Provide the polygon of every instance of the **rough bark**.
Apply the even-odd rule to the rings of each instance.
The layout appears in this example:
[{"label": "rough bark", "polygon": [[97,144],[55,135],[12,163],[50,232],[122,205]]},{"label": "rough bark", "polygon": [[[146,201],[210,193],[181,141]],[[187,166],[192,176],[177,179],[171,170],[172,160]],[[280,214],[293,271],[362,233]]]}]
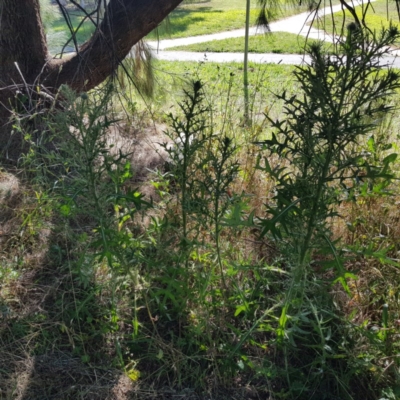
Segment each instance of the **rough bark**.
[{"label": "rough bark", "polygon": [[0,99],[3,100],[4,106],[8,106],[8,98],[10,95],[11,85],[27,83],[34,83],[35,79],[39,74],[44,65],[48,60],[48,53],[44,34],[40,16],[38,0],[0,0]]},{"label": "rough bark", "polygon": [[80,48],[79,53],[67,59],[51,61],[44,72],[42,81],[46,86],[57,88],[61,84],[67,84],[77,91],[86,91],[96,86],[113,73],[120,62],[127,56],[133,45],[153,30],[182,0],[111,0],[107,8],[103,21],[90,40]]},{"label": "rough bark", "polygon": [[[51,91],[56,91],[61,84],[66,84],[78,92],[89,90],[98,85],[114,72],[118,65],[128,54],[132,46],[154,29],[183,0],[110,0],[103,21],[89,40],[81,46],[78,53],[62,59],[51,59],[49,56],[39,12],[39,0],[0,0],[0,88],[2,92],[0,99],[4,102],[7,98],[4,88],[13,84],[41,84]],[[15,62],[19,66],[21,74],[16,67]]]},{"label": "rough bark", "polygon": [[[77,92],[87,91],[98,85],[113,73],[135,44],[155,28],[183,0],[110,0],[102,21],[91,38],[79,48],[78,53],[61,59],[52,59],[49,54],[40,14],[39,0],[0,0],[0,158],[16,160],[21,151],[20,147],[23,141],[19,140],[17,134],[11,134],[11,125],[7,124],[11,109],[22,105],[23,109],[30,110],[36,102],[29,103],[27,108],[20,100],[25,101],[24,93],[29,100],[40,97],[39,91],[47,91],[55,93],[62,84],[67,84]],[[12,150],[14,155],[10,156]]]}]

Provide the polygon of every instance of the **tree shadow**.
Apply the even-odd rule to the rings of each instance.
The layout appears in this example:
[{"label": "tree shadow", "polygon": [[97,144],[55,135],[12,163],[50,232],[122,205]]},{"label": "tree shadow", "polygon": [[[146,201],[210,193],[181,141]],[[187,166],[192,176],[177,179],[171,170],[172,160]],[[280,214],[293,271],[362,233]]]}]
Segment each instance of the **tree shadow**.
[{"label": "tree shadow", "polygon": [[172,35],[179,35],[189,30],[193,24],[200,24],[208,19],[207,14],[223,13],[223,10],[217,10],[210,7],[200,7],[190,8],[186,7],[184,8],[178,8],[173,11],[169,16],[169,23],[161,25],[154,31],[149,34],[147,38],[153,39],[159,37],[168,38]]},{"label": "tree shadow", "polygon": [[[16,398],[21,400],[44,399],[126,399],[134,389],[134,384],[117,365],[116,360],[120,360],[114,340],[116,333],[130,337],[130,326],[118,326],[110,317],[110,293],[106,281],[109,271],[99,271],[101,265],[92,266],[93,257],[85,253],[85,234],[89,235],[97,227],[87,215],[77,215],[74,219],[66,220],[56,211],[57,205],[44,197],[40,200],[40,189],[31,187],[29,179],[20,180],[16,178],[16,166],[8,172],[0,171],[0,279],[4,279],[0,287],[0,399]],[[107,139],[114,147],[109,146],[117,155],[120,149],[128,150],[133,145],[135,150],[131,155],[131,162],[135,167],[136,185],[148,181],[146,173],[164,164],[166,155],[152,144],[166,141],[161,128],[135,130],[127,135],[116,125],[109,128]],[[142,186],[140,191],[145,192],[150,189]],[[38,171],[34,171],[31,178],[35,177]]]},{"label": "tree shadow", "polygon": [[[42,226],[37,219],[30,224],[26,221],[37,212],[41,212],[39,208],[34,210],[29,196],[34,195],[26,186],[20,184],[19,191],[10,178],[10,190],[7,195],[1,196],[4,191],[0,191],[0,277],[2,281],[0,288],[0,399],[12,399],[28,400],[38,399],[124,399],[132,389],[132,383],[116,368],[112,367],[115,356],[115,349],[110,338],[110,329],[107,305],[98,301],[101,288],[92,275],[83,280],[74,264],[78,258],[78,248],[72,240],[66,240],[63,230],[70,229],[60,218],[44,216]],[[0,171],[0,182],[4,182],[6,174]]]},{"label": "tree shadow", "polygon": [[0,376],[5,398],[31,399],[66,398],[104,399],[109,398],[122,372],[111,368],[113,352],[107,339],[107,327],[97,321],[105,321],[104,311],[98,303],[96,293],[99,289],[95,283],[91,282],[85,287],[78,285],[75,277],[69,271],[53,262],[48,258],[54,258],[54,247],[58,248],[59,253],[63,251],[54,240],[54,232],[51,232],[52,239],[49,245],[49,252],[41,262],[42,266],[21,273],[13,288],[12,299],[1,296],[0,301],[4,317],[1,324],[1,340],[0,363],[3,367]]}]

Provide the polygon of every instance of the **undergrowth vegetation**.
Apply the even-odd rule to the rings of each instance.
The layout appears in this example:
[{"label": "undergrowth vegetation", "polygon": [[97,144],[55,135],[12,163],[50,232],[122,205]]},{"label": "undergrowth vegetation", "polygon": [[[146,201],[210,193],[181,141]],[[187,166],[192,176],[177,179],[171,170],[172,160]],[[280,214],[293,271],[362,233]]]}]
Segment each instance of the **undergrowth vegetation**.
[{"label": "undergrowth vegetation", "polygon": [[[399,303],[397,144],[390,144],[397,135],[396,110],[400,77],[397,71],[382,68],[379,61],[400,35],[393,27],[374,37],[363,31],[344,40],[335,59],[325,55],[319,43],[309,46],[310,64],[294,68],[292,91],[277,92],[276,101],[266,104],[261,82],[254,94],[251,127],[243,123],[242,104],[235,95],[232,72],[219,82],[202,82],[196,78],[186,85],[177,106],[161,119],[165,130],[155,148],[162,162],[138,174],[132,142],[132,129],[114,106],[115,92],[123,92],[116,81],[78,98],[66,88],[61,89],[59,106],[27,118],[15,112],[13,128],[30,145],[19,164],[21,190],[2,194],[0,288],[1,398],[174,398],[359,399],[397,399],[400,394],[398,349]],[[128,123],[143,130],[144,121],[134,114]],[[139,114],[136,104],[130,104],[129,109]]]}]

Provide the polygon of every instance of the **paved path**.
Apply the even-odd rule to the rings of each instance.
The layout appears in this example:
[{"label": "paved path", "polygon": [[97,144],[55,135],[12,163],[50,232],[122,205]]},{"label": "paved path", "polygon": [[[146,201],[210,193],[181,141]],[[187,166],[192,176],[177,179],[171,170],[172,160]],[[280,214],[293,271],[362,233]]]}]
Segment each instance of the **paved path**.
[{"label": "paved path", "polygon": [[[234,62],[243,63],[243,53],[221,53],[209,52],[205,53],[197,52],[173,51],[159,51],[155,56],[159,59],[169,61],[183,61],[206,62]],[[294,65],[309,61],[310,57],[298,54],[265,54],[249,53],[249,61],[251,62],[263,64],[264,63],[287,64]]]},{"label": "paved path", "polygon": [[[155,57],[162,60],[177,61],[188,61],[229,62],[243,62],[243,53],[227,53],[172,51],[168,51],[167,49],[174,47],[230,38],[245,37],[245,29],[239,29],[230,31],[206,35],[175,39],[160,40],[159,42],[151,41],[146,42],[154,49]],[[318,39],[333,42],[335,38],[324,31],[312,28],[306,24],[310,22],[314,19],[324,15],[328,15],[342,10],[342,5],[331,6],[312,13],[306,12],[274,22],[270,23],[270,30],[273,32],[287,32],[307,36],[312,39]],[[309,57],[299,54],[261,54],[249,53],[249,61],[257,63],[268,63],[299,64],[309,61]],[[400,59],[393,57],[386,57],[382,60],[382,64],[390,65],[400,69]],[[265,32],[253,26],[250,30],[250,35],[261,34]],[[353,4],[355,6],[362,3],[356,0]]]},{"label": "paved path", "polygon": [[[218,63],[231,62],[243,63],[243,53],[217,53],[209,52],[205,53],[197,52],[171,51],[161,51],[156,54],[157,59],[169,61],[182,61],[205,62],[214,62]],[[281,64],[298,65],[310,62],[310,57],[306,55],[296,54],[261,54],[249,53],[249,62],[264,64],[272,63],[277,64]],[[386,56],[381,59],[380,65],[398,68],[400,69],[400,57],[394,56]]]},{"label": "paved path", "polygon": [[[319,10],[318,14],[306,12],[299,14],[277,21],[270,23],[270,30],[273,32],[286,32],[303,35],[315,39],[319,39],[332,41],[333,40],[332,36],[323,31],[307,26],[307,23],[312,21],[316,17],[333,13],[342,10],[342,5],[337,5],[332,7],[327,7],[323,9]],[[147,43],[155,49],[161,50],[165,50],[172,47],[189,45],[191,44],[202,43],[214,40],[221,40],[229,38],[245,37],[245,29],[238,29],[229,31],[205,35],[190,37],[174,39],[161,40],[157,43],[156,41],[148,41]],[[265,32],[262,29],[255,27],[250,27],[250,35],[261,34]],[[361,4],[359,1],[355,1],[354,5]]]}]

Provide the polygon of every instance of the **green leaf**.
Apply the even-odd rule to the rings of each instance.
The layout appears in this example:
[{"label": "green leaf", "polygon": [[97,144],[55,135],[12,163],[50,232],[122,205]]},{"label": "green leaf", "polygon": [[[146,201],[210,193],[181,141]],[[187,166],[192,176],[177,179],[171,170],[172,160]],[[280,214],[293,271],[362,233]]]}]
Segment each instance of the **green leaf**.
[{"label": "green leaf", "polygon": [[245,305],[242,305],[237,307],[235,312],[234,315],[235,317],[242,313],[243,312],[247,311],[248,309],[249,308]]},{"label": "green leaf", "polygon": [[391,163],[395,162],[397,158],[398,155],[395,153],[393,153],[389,155],[384,158],[383,162],[385,166],[387,166]]},{"label": "green leaf", "polygon": [[68,204],[64,204],[58,208],[61,214],[65,217],[67,217],[71,215],[71,206]]},{"label": "green leaf", "polygon": [[160,360],[163,359],[164,353],[162,352],[164,351],[160,349],[156,357]]},{"label": "green leaf", "polygon": [[240,359],[237,363],[238,367],[242,370],[244,370],[244,366],[245,368],[243,361],[241,360]]},{"label": "green leaf", "polygon": [[375,140],[373,136],[372,136],[368,139],[367,144],[368,148],[371,153],[375,153],[376,151]]}]

